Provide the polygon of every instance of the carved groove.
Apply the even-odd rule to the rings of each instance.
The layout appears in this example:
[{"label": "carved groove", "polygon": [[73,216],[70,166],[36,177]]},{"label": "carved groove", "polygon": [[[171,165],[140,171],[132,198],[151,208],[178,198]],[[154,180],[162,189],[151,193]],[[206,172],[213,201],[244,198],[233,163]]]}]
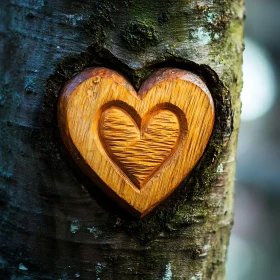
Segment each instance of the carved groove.
[{"label": "carved groove", "polygon": [[139,189],[143,188],[156,171],[160,170],[164,163],[173,157],[178,147],[180,132],[180,125],[179,120],[176,114],[168,109],[160,108],[156,108],[145,115],[142,120],[138,118],[136,113],[132,115],[122,108],[114,105],[105,109],[101,114],[98,131],[101,143],[108,156],[112,161],[116,169],[120,169],[123,174]]}]

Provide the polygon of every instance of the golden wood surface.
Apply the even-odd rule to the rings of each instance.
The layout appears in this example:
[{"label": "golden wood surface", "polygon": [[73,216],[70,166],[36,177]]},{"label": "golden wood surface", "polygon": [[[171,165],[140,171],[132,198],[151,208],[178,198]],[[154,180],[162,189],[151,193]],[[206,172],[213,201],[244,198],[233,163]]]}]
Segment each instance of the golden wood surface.
[{"label": "golden wood surface", "polygon": [[136,217],[142,217],[168,196],[191,171],[202,155],[212,132],[214,121],[214,104],[210,93],[206,86],[200,78],[192,73],[184,70],[169,68],[161,69],[149,77],[143,84],[138,93],[134,89],[123,77],[116,72],[105,68],[93,68],[84,71],[71,80],[64,88],[59,101],[58,112],[58,120],[62,138],[67,148],[76,162],[91,179],[112,198]]}]

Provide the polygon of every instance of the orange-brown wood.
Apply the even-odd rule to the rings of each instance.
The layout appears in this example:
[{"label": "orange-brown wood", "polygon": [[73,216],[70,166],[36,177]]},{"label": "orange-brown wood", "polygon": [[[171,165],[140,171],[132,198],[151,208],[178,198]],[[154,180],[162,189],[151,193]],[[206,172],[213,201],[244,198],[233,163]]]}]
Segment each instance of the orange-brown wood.
[{"label": "orange-brown wood", "polygon": [[122,206],[135,216],[142,217],[168,196],[191,171],[202,155],[212,132],[214,121],[214,104],[210,93],[203,81],[193,73],[184,70],[169,68],[161,69],[148,78],[137,93],[127,80],[116,72],[105,68],[92,68],[84,71],[71,80],[64,88],[59,101],[58,112],[58,120],[62,138],[67,148],[76,162],[97,185]]}]

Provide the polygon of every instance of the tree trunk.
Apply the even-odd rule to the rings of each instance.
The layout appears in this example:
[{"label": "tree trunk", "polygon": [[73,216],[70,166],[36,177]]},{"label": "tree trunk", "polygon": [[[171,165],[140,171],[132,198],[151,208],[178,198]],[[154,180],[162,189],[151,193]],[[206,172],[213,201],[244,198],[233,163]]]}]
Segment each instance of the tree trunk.
[{"label": "tree trunk", "polygon": [[[0,201],[1,221],[0,236],[1,240],[0,259],[1,279],[165,279],[188,279],[195,280],[224,279],[227,249],[233,218],[233,189],[235,169],[235,157],[240,110],[239,94],[242,86],[241,66],[242,62],[244,8],[243,0],[180,0],[176,1],[164,0],[94,0],[55,1],[51,0],[2,0],[0,4],[0,48],[1,52],[0,75],[1,152],[0,157]],[[104,66],[118,71],[127,76],[137,90],[151,72],[161,67],[175,67],[190,70],[203,78],[211,92],[215,103],[216,119],[213,133],[203,157],[192,172],[169,198],[142,220],[134,219],[124,213],[94,185],[80,170],[68,155],[59,136],[56,113],[58,96],[65,83],[74,75],[87,67]]]}]

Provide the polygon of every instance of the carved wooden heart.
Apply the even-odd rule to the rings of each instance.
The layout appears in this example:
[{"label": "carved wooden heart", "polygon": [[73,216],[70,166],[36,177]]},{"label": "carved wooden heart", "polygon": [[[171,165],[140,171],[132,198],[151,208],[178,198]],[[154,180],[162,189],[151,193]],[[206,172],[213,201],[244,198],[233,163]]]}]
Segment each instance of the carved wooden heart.
[{"label": "carved wooden heart", "polygon": [[124,110],[125,105],[119,107],[113,105],[104,111],[103,110],[99,124],[99,137],[102,144],[109,157],[120,169],[122,174],[128,178],[137,188],[141,189],[167,159],[171,157],[178,145],[179,140],[180,126],[176,114],[166,108],[157,109],[152,113],[148,111],[142,119],[137,116],[137,112],[133,112],[131,107],[131,116],[128,110]]},{"label": "carved wooden heart", "polygon": [[167,68],[157,71],[144,82],[137,94],[133,88],[123,77],[114,71],[104,68],[93,68],[82,72],[69,82],[64,89],[60,98],[58,112],[58,120],[63,141],[76,162],[99,187],[135,216],[142,217],[168,196],[190,172],[202,155],[212,132],[214,121],[214,107],[210,92],[199,77],[185,70]]}]

